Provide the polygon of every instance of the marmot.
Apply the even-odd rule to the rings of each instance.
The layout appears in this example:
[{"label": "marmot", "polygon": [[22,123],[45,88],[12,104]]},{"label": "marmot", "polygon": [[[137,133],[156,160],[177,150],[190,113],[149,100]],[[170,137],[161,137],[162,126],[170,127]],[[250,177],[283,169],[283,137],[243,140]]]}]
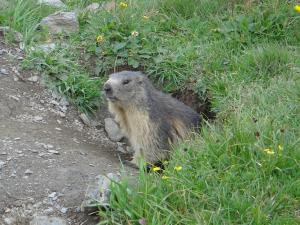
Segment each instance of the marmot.
[{"label": "marmot", "polygon": [[127,137],[135,152],[131,163],[138,165],[139,158],[143,158],[147,163],[152,164],[167,159],[169,156],[170,144],[175,143],[179,138],[183,138],[191,129],[198,127],[200,118],[198,114],[192,109],[186,105],[172,97],[155,89],[148,78],[140,72],[124,71],[111,74],[103,87],[103,91],[105,96],[108,101],[108,106],[109,110],[115,117],[116,122],[118,123],[123,134]]}]

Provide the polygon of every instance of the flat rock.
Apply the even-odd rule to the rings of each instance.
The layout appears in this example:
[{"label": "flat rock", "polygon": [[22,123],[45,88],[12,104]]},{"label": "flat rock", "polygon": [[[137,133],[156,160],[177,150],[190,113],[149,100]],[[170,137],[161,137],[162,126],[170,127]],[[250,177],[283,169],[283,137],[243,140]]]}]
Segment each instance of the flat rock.
[{"label": "flat rock", "polygon": [[67,222],[63,219],[58,217],[42,216],[38,216],[34,217],[32,221],[31,220],[30,225],[67,225]]},{"label": "flat rock", "polygon": [[119,142],[124,136],[121,132],[118,125],[117,124],[112,118],[107,118],[104,120],[105,126],[105,131],[107,132],[108,136],[112,141]]},{"label": "flat rock", "polygon": [[38,0],[39,5],[40,4],[43,4],[54,7],[59,8],[65,8],[66,6],[62,1],[58,0]]},{"label": "flat rock", "polygon": [[52,14],[42,19],[40,25],[48,28],[50,33],[54,35],[64,33],[66,34],[75,33],[79,31],[79,23],[77,19],[77,16],[75,12],[58,12],[53,14]]},{"label": "flat rock", "polygon": [[81,211],[86,212],[91,212],[96,211],[99,207],[103,207],[105,208],[109,206],[110,198],[110,186],[113,182],[117,182],[120,180],[119,176],[113,173],[108,173],[107,176],[100,175],[96,176],[95,180],[91,181],[88,187],[86,192],[84,201],[82,203],[81,207]]}]

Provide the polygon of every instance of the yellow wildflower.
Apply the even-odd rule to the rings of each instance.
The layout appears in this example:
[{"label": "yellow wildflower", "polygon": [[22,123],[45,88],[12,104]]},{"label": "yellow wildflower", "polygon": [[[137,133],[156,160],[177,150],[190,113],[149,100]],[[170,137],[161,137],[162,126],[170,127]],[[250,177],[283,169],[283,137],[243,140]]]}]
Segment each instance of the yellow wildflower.
[{"label": "yellow wildflower", "polygon": [[275,153],[272,149],[268,148],[264,149],[264,152],[270,155],[273,155]]},{"label": "yellow wildflower", "polygon": [[152,171],[157,172],[155,171],[160,171],[162,169],[159,167],[154,167],[153,166]]},{"label": "yellow wildflower", "polygon": [[182,166],[177,166],[173,168],[175,169],[173,170],[180,171],[182,170]]},{"label": "yellow wildflower", "polygon": [[170,177],[164,175],[164,176],[161,177],[161,179],[166,180],[170,178]]},{"label": "yellow wildflower", "polygon": [[102,35],[98,35],[96,39],[97,44],[98,43],[102,43],[104,41],[104,37]]},{"label": "yellow wildflower", "polygon": [[300,13],[300,5],[296,5],[294,8],[295,11],[299,13]]},{"label": "yellow wildflower", "polygon": [[120,6],[121,9],[126,9],[128,6],[128,4],[124,2],[120,2],[119,6]]},{"label": "yellow wildflower", "polygon": [[278,148],[281,152],[283,149],[282,145],[279,144],[278,147]]},{"label": "yellow wildflower", "polygon": [[148,20],[149,20],[149,16],[144,15],[143,18],[143,19]]},{"label": "yellow wildflower", "polygon": [[139,35],[139,32],[135,31],[132,31],[131,34],[131,36],[136,37]]}]

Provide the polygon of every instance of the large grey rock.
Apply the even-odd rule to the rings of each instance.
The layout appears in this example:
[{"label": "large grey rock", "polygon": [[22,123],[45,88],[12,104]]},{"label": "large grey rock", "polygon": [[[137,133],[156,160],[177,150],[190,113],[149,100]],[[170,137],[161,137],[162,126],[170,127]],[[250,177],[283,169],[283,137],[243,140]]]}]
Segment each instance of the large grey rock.
[{"label": "large grey rock", "polygon": [[48,28],[50,33],[54,35],[62,33],[71,34],[69,33],[74,33],[79,31],[79,23],[77,19],[77,16],[75,12],[59,12],[52,14],[42,19],[40,25]]},{"label": "large grey rock", "polygon": [[110,198],[110,185],[114,182],[119,182],[120,179],[119,176],[113,173],[108,173],[107,176],[99,175],[94,179],[96,180],[91,181],[87,188],[84,201],[82,203],[81,207],[81,211],[86,212],[92,212],[96,211],[99,207],[103,207],[106,208],[109,206]]},{"label": "large grey rock", "polygon": [[115,121],[111,118],[107,118],[104,120],[105,126],[105,131],[107,132],[108,136],[112,141],[116,141],[117,142],[119,141],[124,137],[119,128],[119,127]]},{"label": "large grey rock", "polygon": [[67,225],[67,223],[64,219],[57,217],[40,216],[35,216],[37,217],[34,217],[32,221],[31,220],[30,225]]},{"label": "large grey rock", "polygon": [[11,34],[14,41],[17,42],[21,42],[23,39],[23,35],[20,33],[7,26],[1,26],[0,29],[0,36],[5,36]]},{"label": "large grey rock", "polygon": [[38,0],[39,5],[40,4],[43,4],[54,7],[61,8],[65,8],[66,6],[62,1],[58,0]]}]

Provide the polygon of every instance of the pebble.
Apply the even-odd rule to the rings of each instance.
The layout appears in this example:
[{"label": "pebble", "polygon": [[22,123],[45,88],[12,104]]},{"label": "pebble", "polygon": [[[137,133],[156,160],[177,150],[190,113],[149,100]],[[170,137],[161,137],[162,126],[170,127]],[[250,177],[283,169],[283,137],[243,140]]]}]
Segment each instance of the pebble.
[{"label": "pebble", "polygon": [[67,213],[68,209],[69,208],[62,207],[60,210],[60,212],[64,214]]},{"label": "pebble", "polygon": [[6,162],[0,160],[0,169],[1,169],[5,166]]},{"label": "pebble", "polygon": [[4,75],[8,75],[9,74],[6,69],[2,68],[0,69],[0,73]]},{"label": "pebble", "polygon": [[25,175],[29,175],[33,174],[33,171],[29,170],[31,169],[27,169],[24,173]]},{"label": "pebble", "polygon": [[43,144],[43,147],[48,150],[49,149],[53,149],[55,147],[53,145],[49,144]]},{"label": "pebble", "polygon": [[36,122],[38,122],[43,120],[43,117],[39,116],[36,116],[32,119]]},{"label": "pebble", "polygon": [[44,210],[45,215],[46,214],[50,214],[54,212],[54,209],[51,207]]},{"label": "pebble", "polygon": [[54,198],[57,194],[56,192],[53,192],[47,196],[50,198]]},{"label": "pebble", "polygon": [[59,155],[60,153],[58,151],[54,150],[48,150],[49,153],[54,154],[55,154]]},{"label": "pebble", "polygon": [[28,81],[33,82],[37,82],[39,79],[39,77],[35,75],[36,76],[34,76],[27,78]]}]

